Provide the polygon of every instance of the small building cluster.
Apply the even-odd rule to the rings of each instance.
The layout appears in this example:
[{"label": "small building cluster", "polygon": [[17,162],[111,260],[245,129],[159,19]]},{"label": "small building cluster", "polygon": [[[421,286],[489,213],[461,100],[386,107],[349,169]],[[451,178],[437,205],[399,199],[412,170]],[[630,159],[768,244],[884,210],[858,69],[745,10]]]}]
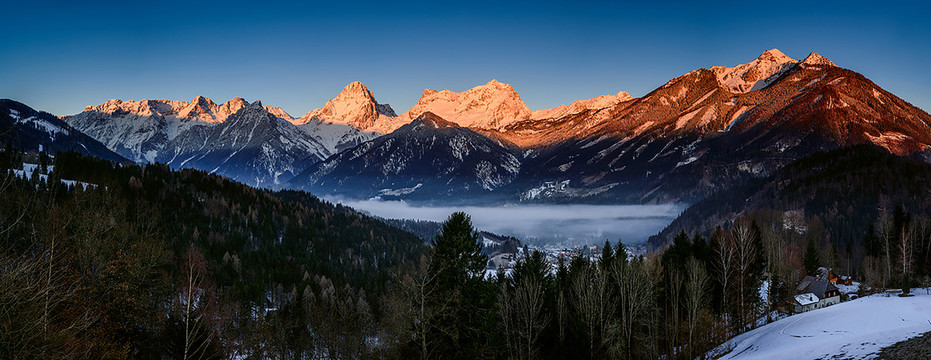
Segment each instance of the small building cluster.
[{"label": "small building cluster", "polygon": [[797,287],[797,294],[795,297],[795,312],[799,313],[821,308],[839,303],[841,300],[841,292],[835,284],[852,285],[852,279],[848,276],[838,276],[831,270],[822,267],[818,269],[818,276],[805,276]]}]

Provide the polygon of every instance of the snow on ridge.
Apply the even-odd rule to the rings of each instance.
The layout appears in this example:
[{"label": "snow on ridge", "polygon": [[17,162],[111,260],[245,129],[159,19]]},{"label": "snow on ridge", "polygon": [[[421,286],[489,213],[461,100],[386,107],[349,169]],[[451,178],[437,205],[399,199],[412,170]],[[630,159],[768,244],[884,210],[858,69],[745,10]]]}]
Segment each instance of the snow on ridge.
[{"label": "snow on ridge", "polygon": [[767,86],[776,78],[791,68],[799,62],[787,56],[777,49],[772,49],[764,52],[756,59],[749,63],[737,65],[732,67],[715,66],[711,68],[720,83],[732,92],[737,93],[745,93],[761,89]]},{"label": "snow on ridge", "polygon": [[873,88],[872,91],[873,96],[882,104],[885,105],[885,103],[881,98],[882,93],[875,88]]},{"label": "snow on ridge", "polygon": [[61,133],[67,135],[71,134],[68,130],[36,116],[31,116],[23,118],[19,111],[10,108],[9,116],[18,124],[30,125],[39,130],[48,134],[51,139],[54,139],[56,134]]},{"label": "snow on ridge", "polygon": [[729,131],[737,124],[744,114],[746,114],[749,110],[753,109],[753,106],[743,105],[736,111],[734,113],[725,128],[725,131]]},{"label": "snow on ridge", "polygon": [[531,119],[555,119],[589,110],[601,109],[616,105],[616,104],[634,99],[629,93],[622,91],[614,95],[603,95],[588,99],[577,100],[567,105],[562,105],[552,108],[532,111]]}]

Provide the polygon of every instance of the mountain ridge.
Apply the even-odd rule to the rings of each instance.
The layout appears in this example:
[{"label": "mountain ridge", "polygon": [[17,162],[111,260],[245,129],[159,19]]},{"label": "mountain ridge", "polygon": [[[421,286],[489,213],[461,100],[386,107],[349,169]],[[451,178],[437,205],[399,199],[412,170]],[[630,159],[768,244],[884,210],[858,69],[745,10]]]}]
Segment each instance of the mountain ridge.
[{"label": "mountain ridge", "polygon": [[[783,166],[810,153],[864,143],[877,144],[898,155],[918,154],[931,160],[931,116],[885,90],[858,73],[840,67],[814,51],[800,61],[771,48],[748,63],[697,69],[676,77],[638,99],[625,92],[576,101],[556,108],[531,111],[511,85],[493,80],[462,92],[425,90],[417,104],[398,117],[390,107],[377,102],[372,92],[361,82],[352,82],[323,106],[295,120],[268,106],[264,110],[303,130],[303,135],[288,135],[316,148],[308,152],[316,155],[289,165],[295,175],[354,147],[394,133],[428,113],[471,132],[466,138],[489,148],[491,152],[513,154],[516,166],[508,156],[497,156],[491,167],[520,169],[518,174],[504,177],[491,188],[512,201],[626,202],[630,203],[693,202],[713,192],[772,174]],[[139,123],[120,131],[136,137],[149,134],[151,146],[139,141],[130,149],[108,137],[104,143],[140,161],[162,158],[157,152],[177,135],[182,125],[190,128],[183,143],[209,145],[204,139],[210,127],[219,125],[200,119],[217,105],[200,96],[187,104],[186,121],[159,114],[160,102],[143,101],[151,111],[135,115]],[[452,163],[438,160],[431,172],[444,173]],[[412,144],[422,142],[407,126]],[[404,143],[403,131],[390,139]],[[409,160],[385,153],[399,163]],[[312,178],[329,184],[342,183],[321,178]],[[285,183],[276,176],[267,176],[279,184]],[[387,188],[360,190],[367,194]],[[421,130],[439,132],[440,128],[428,127]],[[378,124],[392,124],[389,132]],[[476,134],[492,141],[478,140]],[[216,167],[203,164],[207,171]]]}]

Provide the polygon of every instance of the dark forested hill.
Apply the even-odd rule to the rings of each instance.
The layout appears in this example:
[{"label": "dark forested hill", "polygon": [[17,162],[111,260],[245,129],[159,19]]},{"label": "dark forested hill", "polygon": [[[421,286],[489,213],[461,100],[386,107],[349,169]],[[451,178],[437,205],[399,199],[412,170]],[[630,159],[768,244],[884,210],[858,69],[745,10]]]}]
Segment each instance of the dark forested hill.
[{"label": "dark forested hill", "polygon": [[5,99],[0,99],[0,143],[8,144],[16,148],[47,152],[52,154],[64,151],[74,151],[84,154],[115,161],[127,161],[125,158],[108,149],[100,142],[75,129],[55,116],[46,112],[36,110],[26,105],[13,100]]},{"label": "dark forested hill", "polygon": [[[178,357],[193,341],[199,354],[250,354],[261,358],[265,352],[310,347],[327,333],[320,324],[339,324],[329,328],[344,339],[369,336],[390,268],[419,259],[428,247],[418,237],[343,206],[330,204],[303,192],[271,192],[257,189],[199,170],[171,171],[166,165],[128,166],[68,152],[57,155],[53,172],[46,177],[18,178],[3,168],[0,193],[0,269],[21,268],[25,271],[0,271],[0,307],[14,309],[17,319],[10,329],[22,329],[22,333],[0,331],[9,336],[37,335],[29,338],[0,338],[0,348],[38,350],[67,357],[112,358],[139,357],[143,358]],[[61,178],[82,181],[93,185],[68,187],[56,180]],[[49,330],[32,332],[37,323]],[[310,340],[309,323],[317,330]]]},{"label": "dark forested hill", "polygon": [[675,234],[682,230],[707,234],[716,226],[729,224],[739,217],[750,215],[769,224],[807,236],[825,237],[832,242],[861,242],[869,224],[877,218],[883,209],[890,211],[900,205],[915,213],[928,213],[931,208],[931,164],[891,154],[882,148],[870,145],[862,145],[836,150],[816,153],[793,162],[771,177],[756,180],[746,185],[718,192],[698,202],[687,209],[663,231],[649,240],[652,245],[657,246],[669,241]]}]

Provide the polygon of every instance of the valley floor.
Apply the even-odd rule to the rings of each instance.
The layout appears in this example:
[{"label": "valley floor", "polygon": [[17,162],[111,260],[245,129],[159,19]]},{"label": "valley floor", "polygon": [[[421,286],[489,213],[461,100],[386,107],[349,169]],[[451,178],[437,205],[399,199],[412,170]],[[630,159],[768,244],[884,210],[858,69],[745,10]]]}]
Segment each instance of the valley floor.
[{"label": "valley floor", "polygon": [[726,353],[720,359],[792,359],[796,360],[811,359],[870,359],[876,357],[881,349],[896,343],[931,331],[931,297],[925,289],[914,289],[911,297],[879,294],[861,298],[836,305],[787,317],[735,337],[714,350],[712,354]]}]

